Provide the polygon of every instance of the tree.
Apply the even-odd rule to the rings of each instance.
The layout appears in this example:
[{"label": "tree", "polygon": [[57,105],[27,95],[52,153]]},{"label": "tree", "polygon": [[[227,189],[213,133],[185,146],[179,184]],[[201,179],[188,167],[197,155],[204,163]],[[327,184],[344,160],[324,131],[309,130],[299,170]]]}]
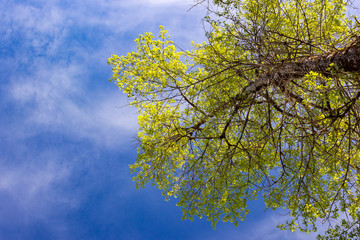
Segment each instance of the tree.
[{"label": "tree", "polygon": [[359,30],[356,18],[346,16],[347,2],[338,0],[213,0],[212,4],[203,0],[197,3],[207,3],[208,14],[205,19],[211,29],[206,32],[207,42],[193,45],[193,49],[189,51],[178,50],[162,26],[158,39],[151,33],[146,33],[135,40],[138,50],[121,57],[114,55],[107,61],[113,68],[114,75],[111,79],[133,100],[129,103],[137,108],[139,113],[138,154],[137,161],[131,167],[138,187],[143,187],[147,182],[156,185],[168,197],[179,197],[178,205],[182,207],[185,219],[205,216],[215,225],[219,220],[237,223],[248,214],[247,202],[262,197],[268,209],[286,208],[289,212],[290,220],[279,228],[292,230],[299,229],[305,231],[316,230],[315,221],[335,219],[343,212],[355,217],[360,205],[359,187],[360,175],[360,101],[360,45]]}]

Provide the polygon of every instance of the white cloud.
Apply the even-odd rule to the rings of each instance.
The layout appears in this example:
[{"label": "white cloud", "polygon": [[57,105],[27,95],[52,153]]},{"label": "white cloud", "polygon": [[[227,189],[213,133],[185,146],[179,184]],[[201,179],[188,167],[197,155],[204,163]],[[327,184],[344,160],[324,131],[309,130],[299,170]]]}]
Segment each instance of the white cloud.
[{"label": "white cloud", "polygon": [[2,11],[0,17],[3,21],[3,24],[9,25],[9,29],[13,31],[26,31],[27,37],[35,37],[39,34],[53,35],[57,35],[62,28],[72,26],[95,26],[110,27],[113,32],[128,30],[139,24],[147,24],[150,22],[154,22],[170,14],[171,18],[181,18],[192,13],[199,14],[195,11],[188,13],[186,11],[190,9],[194,2],[190,0],[146,0],[124,1],[113,0],[103,1],[77,1],[62,5],[62,1],[50,1],[40,0],[37,4],[11,3],[0,3],[0,5],[8,11]]},{"label": "white cloud", "polygon": [[87,138],[102,146],[117,147],[122,143],[129,140],[132,136],[136,136],[137,122],[135,110],[129,107],[119,109],[120,106],[126,105],[125,99],[121,98],[119,93],[114,85],[114,91],[110,93],[87,92],[86,84],[91,84],[83,66],[76,63],[60,64],[55,64],[49,65],[40,60],[37,64],[38,68],[31,76],[23,76],[12,83],[9,87],[10,97],[21,105],[27,106],[27,119],[24,119],[22,123],[15,123],[19,126],[22,126],[29,131],[34,131],[34,127],[28,127],[34,125],[40,128],[45,128],[51,131],[60,131],[66,134],[70,134],[76,138]]},{"label": "white cloud", "polygon": [[[8,17],[11,22],[16,26],[27,29],[32,30],[33,34],[43,33],[48,34],[55,34],[57,29],[64,24],[64,18],[61,9],[57,8],[58,7],[53,7],[45,11],[45,7],[37,8],[33,6],[18,4],[20,5],[14,5],[12,11],[7,11]],[[13,29],[17,31],[17,28]]]},{"label": "white cloud", "polygon": [[[94,67],[105,69],[106,58],[113,54],[126,54],[128,46],[134,46],[132,39],[122,36],[127,31],[133,31],[133,28],[143,25],[150,27],[149,31],[158,31],[158,25],[164,24],[179,46],[188,44],[192,40],[203,33],[199,26],[200,18],[197,12],[185,13],[193,1],[167,0],[156,1],[152,0],[122,1],[115,0],[105,1],[77,1],[64,4],[59,0],[49,1],[40,0],[36,4],[14,3],[1,3],[8,11],[0,13],[3,24],[11,30],[6,33],[0,31],[10,41],[17,33],[22,35],[23,51],[17,51],[15,57],[8,60],[29,67],[30,73],[14,75],[5,89],[9,92],[9,99],[25,109],[25,119],[21,119],[13,124],[23,130],[16,130],[21,135],[30,135],[43,130],[58,131],[80,138],[88,139],[102,146],[113,147],[118,147],[120,143],[128,142],[132,137],[136,136],[137,122],[135,108],[116,108],[126,104],[127,100],[120,94],[115,85],[112,85],[113,91],[103,90],[106,83],[106,76],[96,81],[103,81],[104,85],[98,89],[87,86],[93,84],[91,73]],[[91,50],[66,39],[71,39],[75,29],[83,27],[90,29],[99,27],[109,34],[102,39],[98,46]],[[60,57],[69,55],[76,54],[71,61]],[[194,18],[198,18],[198,24],[194,24]],[[31,48],[36,52],[27,52]],[[118,53],[118,46],[122,47]],[[43,56],[34,56],[38,53]]]},{"label": "white cloud", "polygon": [[[69,22],[64,13],[63,10],[55,5],[52,5],[48,2],[34,6],[27,4],[4,2],[0,4],[0,9],[6,9],[6,11],[1,11],[0,16],[3,27],[0,31],[0,35],[3,41],[13,41],[14,38],[24,46],[32,48],[36,53],[40,52],[45,53],[57,48],[59,43],[66,33],[66,29]],[[17,55],[23,58],[29,53],[18,52]]]},{"label": "white cloud", "polygon": [[163,6],[170,5],[172,6],[177,5],[185,5],[187,6],[194,2],[195,1],[178,0],[137,0],[136,3],[140,4],[144,4],[149,5],[147,4],[154,5],[159,5]]},{"label": "white cloud", "polygon": [[69,194],[65,194],[54,186],[66,183],[71,173],[71,168],[67,165],[61,164],[58,158],[61,157],[57,152],[48,150],[41,153],[36,156],[39,159],[32,160],[25,157],[24,161],[21,165],[15,164],[1,164],[0,177],[0,193],[10,196],[15,201],[11,204],[15,204],[14,208],[19,208],[22,213],[31,215],[33,218],[44,219],[48,218],[49,213],[54,211],[53,206],[61,204],[70,209],[76,207],[79,203],[77,198]]},{"label": "white cloud", "polygon": [[[238,240],[259,240],[257,239],[266,240],[300,240],[315,239],[319,233],[323,233],[326,229],[325,225],[318,224],[318,232],[312,232],[308,234],[298,231],[293,232],[285,230],[284,231],[277,228],[278,223],[284,223],[290,218],[286,215],[281,215],[275,212],[266,212],[269,213],[265,215],[258,212],[258,219],[247,219],[246,218],[244,222],[240,222],[237,228],[233,227],[230,223],[226,224],[221,224],[220,229],[221,234],[221,238],[225,239]],[[196,239],[206,239],[213,240],[220,239],[216,231],[205,236],[201,236]],[[257,208],[262,206],[259,199]]]},{"label": "white cloud", "polygon": [[64,167],[59,165],[56,161],[48,161],[45,165],[41,164],[23,164],[19,167],[20,166],[12,167],[9,166],[5,167],[3,165],[0,177],[0,191],[11,191],[20,201],[29,203],[30,202],[42,193],[49,191],[52,187],[53,183],[57,182],[62,181],[68,176],[69,170]]}]

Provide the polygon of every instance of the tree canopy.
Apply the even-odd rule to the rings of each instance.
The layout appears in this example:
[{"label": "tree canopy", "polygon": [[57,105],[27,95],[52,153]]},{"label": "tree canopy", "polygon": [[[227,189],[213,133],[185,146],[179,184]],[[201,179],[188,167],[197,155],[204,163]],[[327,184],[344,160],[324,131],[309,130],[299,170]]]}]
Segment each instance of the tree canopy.
[{"label": "tree canopy", "polygon": [[360,75],[360,50],[359,25],[356,18],[346,14],[348,2],[339,0],[214,0],[197,2],[208,9],[208,15],[204,18],[208,26],[206,43],[193,44],[193,49],[185,51],[178,48],[170,39],[165,28],[161,26],[158,38],[151,33],[142,34],[135,41],[138,49],[123,56],[112,55],[108,62],[112,67],[114,73],[111,79],[125,92],[139,112],[138,153],[137,161],[130,168],[136,175],[133,180],[142,188],[147,182],[156,185],[167,197],[176,196],[186,218],[201,217],[205,216],[215,225],[218,220],[237,223],[249,213],[247,202],[261,197],[269,209],[286,208],[290,217],[289,222],[279,225],[281,229],[315,231],[317,219],[324,221],[338,218],[341,213],[356,218],[360,207]]}]

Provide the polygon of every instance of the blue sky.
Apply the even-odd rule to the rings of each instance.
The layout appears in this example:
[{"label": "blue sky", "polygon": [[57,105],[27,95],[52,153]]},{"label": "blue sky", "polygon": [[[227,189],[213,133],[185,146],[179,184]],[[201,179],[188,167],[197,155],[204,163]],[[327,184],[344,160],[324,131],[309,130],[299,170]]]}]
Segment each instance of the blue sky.
[{"label": "blue sky", "polygon": [[275,229],[276,224],[284,219],[279,213],[265,212],[263,203],[258,201],[251,204],[251,212],[246,220],[236,227],[228,223],[219,223],[217,229],[213,230],[210,223],[203,219],[192,222],[181,220],[181,209],[177,207],[174,198],[166,203],[160,192],[151,186],[136,191],[127,166],[137,159],[134,139],[137,133],[137,118],[135,109],[123,106],[128,103],[125,97],[109,79],[112,73],[106,63],[111,54],[123,55],[135,49],[134,38],[145,32],[158,32],[158,25],[164,25],[178,46],[189,48],[191,39],[197,42],[205,40],[201,22],[204,10],[198,7],[189,11],[192,0],[89,0],[79,1],[57,0],[0,0],[0,116],[0,239],[198,239],[240,239],[244,240],[259,239],[313,239],[315,235],[285,232]]}]

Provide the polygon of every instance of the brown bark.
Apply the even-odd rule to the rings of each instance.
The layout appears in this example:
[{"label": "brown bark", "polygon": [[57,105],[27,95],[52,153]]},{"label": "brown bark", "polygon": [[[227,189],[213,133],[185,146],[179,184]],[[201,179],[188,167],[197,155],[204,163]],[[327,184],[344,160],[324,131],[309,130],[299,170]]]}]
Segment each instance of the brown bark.
[{"label": "brown bark", "polygon": [[331,72],[329,70],[330,64],[334,64],[341,72],[358,73],[360,72],[360,39],[358,39],[349,46],[343,49],[321,55],[309,57],[296,62],[282,63],[279,67],[275,67],[271,72],[261,75],[256,81],[252,82],[246,87],[244,88],[243,92],[236,97],[237,100],[245,99],[250,95],[257,92],[262,89],[272,85],[279,87],[285,86],[287,82],[291,81],[291,80],[303,77],[311,71],[317,72],[322,74],[325,76],[331,76]]}]

